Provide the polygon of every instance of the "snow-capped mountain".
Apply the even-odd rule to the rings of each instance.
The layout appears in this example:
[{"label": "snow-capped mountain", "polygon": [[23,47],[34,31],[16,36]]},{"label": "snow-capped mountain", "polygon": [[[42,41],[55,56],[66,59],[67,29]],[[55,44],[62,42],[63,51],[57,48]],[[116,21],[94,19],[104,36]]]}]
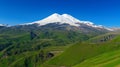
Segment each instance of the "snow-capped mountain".
[{"label": "snow-capped mountain", "polygon": [[51,31],[54,32],[68,32],[72,34],[74,34],[70,32],[73,31],[74,33],[79,35],[78,33],[87,35],[91,36],[92,35],[97,35],[109,32],[109,29],[106,28],[100,25],[96,25],[93,23],[89,21],[82,21],[75,18],[70,15],[66,14],[62,14],[62,15],[55,13],[41,20],[30,23],[19,25],[12,26],[3,28],[3,29],[0,30],[3,31],[3,30],[6,31],[11,30],[9,31],[14,31],[16,30],[17,32],[22,31],[30,32],[31,31],[38,31],[44,33],[48,35],[48,33],[51,33]]},{"label": "snow-capped mountain", "polygon": [[0,24],[0,26],[3,26],[3,24]]},{"label": "snow-capped mountain", "polygon": [[7,25],[1,24],[0,25],[1,26],[5,26]]},{"label": "snow-capped mountain", "polygon": [[93,25],[95,24],[89,21],[81,21],[68,14],[63,14],[61,15],[57,13],[55,13],[51,15],[46,18],[45,18],[41,20],[30,23],[26,23],[29,24],[35,24],[35,23],[40,25],[41,26],[52,23],[54,23],[65,24],[63,23],[68,24],[72,26],[80,26],[81,24],[85,24],[89,26],[100,28],[103,28],[103,26],[99,25]]}]

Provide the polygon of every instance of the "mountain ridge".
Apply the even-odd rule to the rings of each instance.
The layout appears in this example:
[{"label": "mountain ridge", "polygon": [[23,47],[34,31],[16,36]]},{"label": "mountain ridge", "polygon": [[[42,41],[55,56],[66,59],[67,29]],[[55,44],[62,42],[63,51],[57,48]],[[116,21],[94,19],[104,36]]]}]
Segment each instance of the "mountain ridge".
[{"label": "mountain ridge", "polygon": [[[53,24],[53,23],[61,25],[63,24],[67,24],[71,26],[79,27],[79,28],[83,26],[81,25],[83,25],[94,28],[99,29],[97,28],[101,29],[105,29],[109,31],[114,31],[114,29],[106,27],[102,25],[95,25],[93,22],[89,21],[82,21],[76,18],[75,18],[72,16],[68,14],[63,14],[53,13],[53,14],[41,20],[36,21],[28,23],[21,24],[17,25],[13,25],[16,26],[21,26],[32,25],[37,24],[39,26],[44,26],[48,24]],[[2,24],[0,24],[0,26],[3,26],[8,27],[8,26],[9,25]],[[10,26],[10,24],[9,27],[13,27],[13,26]]]},{"label": "mountain ridge", "polygon": [[36,21],[31,23],[27,23],[24,25],[34,24],[35,24],[35,23],[40,25],[41,26],[51,23],[55,23],[64,24],[64,23],[74,26],[80,26],[81,24],[85,24],[92,27],[99,28],[103,28],[103,26],[101,25],[96,25],[92,22],[88,21],[82,21],[76,18],[75,18],[72,16],[68,14],[61,14],[61,15],[57,13],[55,13],[41,20]]}]

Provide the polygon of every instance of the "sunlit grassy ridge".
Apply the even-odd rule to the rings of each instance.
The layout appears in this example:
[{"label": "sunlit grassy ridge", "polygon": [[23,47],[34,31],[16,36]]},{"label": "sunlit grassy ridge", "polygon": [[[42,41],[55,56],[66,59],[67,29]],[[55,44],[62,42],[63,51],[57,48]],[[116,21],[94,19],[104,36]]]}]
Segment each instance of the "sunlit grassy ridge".
[{"label": "sunlit grassy ridge", "polygon": [[[48,65],[48,66],[49,67],[49,65],[57,65],[55,66],[57,67],[58,65],[58,67],[62,66],[69,67],[73,66],[77,64],[79,64],[85,61],[90,58],[95,57],[104,53],[108,53],[108,57],[109,56],[109,52],[114,51],[118,51],[120,49],[120,45],[119,40],[120,42],[120,36],[118,35],[115,36],[117,37],[113,37],[115,38],[109,40],[105,42],[93,43],[88,42],[90,41],[82,43],[78,43],[74,45],[69,48],[64,52],[60,55],[56,57],[45,63],[45,65]],[[101,36],[96,38],[98,39],[98,40],[103,37],[105,36]],[[86,63],[86,67],[88,65],[89,67],[89,64]],[[102,56],[100,56],[98,57],[102,59]],[[105,59],[104,57],[103,55],[103,59]],[[112,61],[111,59],[111,63],[112,65]],[[97,39],[95,38],[94,38],[95,40]],[[114,55],[113,58],[115,58]],[[116,62],[118,61],[116,60],[115,60]],[[77,66],[80,67],[82,66]],[[100,61],[102,61],[101,59]],[[119,59],[119,56],[118,57]]]},{"label": "sunlit grassy ridge", "polygon": [[81,63],[74,66],[72,67],[119,67],[120,63],[120,50],[115,50],[117,51],[113,51],[106,53],[100,55],[86,60],[82,62]]}]

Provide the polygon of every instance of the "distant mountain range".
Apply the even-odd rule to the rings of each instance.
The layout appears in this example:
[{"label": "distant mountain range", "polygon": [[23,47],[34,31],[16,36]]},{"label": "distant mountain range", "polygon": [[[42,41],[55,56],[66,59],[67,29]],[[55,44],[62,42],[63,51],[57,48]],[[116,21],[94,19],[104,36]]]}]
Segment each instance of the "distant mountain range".
[{"label": "distant mountain range", "polygon": [[[57,13],[55,13],[49,16],[44,19],[37,21],[29,23],[21,24],[19,25],[27,25],[38,24],[39,26],[43,26],[49,24],[55,24],[53,23],[61,25],[62,24],[67,24],[71,26],[79,27],[83,27],[81,26],[83,25],[95,28],[104,29],[111,31],[112,31],[112,29],[105,27],[101,25],[96,25],[93,23],[89,21],[81,21],[68,14],[63,14],[61,15]],[[2,24],[0,24],[0,26],[6,26],[8,25]],[[17,26],[18,26],[18,25],[17,24]]]},{"label": "distant mountain range", "polygon": [[64,24],[68,24],[72,26],[80,27],[81,25],[85,25],[90,26],[96,28],[104,28],[108,30],[110,30],[110,29],[103,27],[105,26],[100,25],[96,25],[93,23],[89,21],[81,21],[68,14],[63,14],[61,15],[57,13],[55,13],[49,16],[44,19],[30,23],[22,24],[25,25],[35,24],[39,24],[39,26],[41,26],[52,23]]},{"label": "distant mountain range", "polygon": [[0,24],[0,26],[7,26],[4,24]]}]

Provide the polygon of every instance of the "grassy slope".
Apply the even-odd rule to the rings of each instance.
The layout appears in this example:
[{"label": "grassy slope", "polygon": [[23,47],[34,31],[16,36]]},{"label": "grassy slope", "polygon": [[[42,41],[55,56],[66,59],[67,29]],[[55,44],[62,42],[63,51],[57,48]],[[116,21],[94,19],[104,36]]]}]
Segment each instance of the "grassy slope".
[{"label": "grassy slope", "polygon": [[117,51],[113,51],[106,53],[100,55],[86,60],[81,63],[76,65],[77,66],[72,66],[75,67],[117,67],[118,66],[119,67],[120,63],[120,50],[115,50]]},{"label": "grassy slope", "polygon": [[[45,66],[43,65],[42,67],[51,67],[68,66],[72,66],[81,62],[82,62],[82,61],[97,55],[101,53],[104,53],[105,50],[106,52],[110,50],[115,50],[111,47],[115,47],[115,48],[119,46],[120,45],[115,45],[115,46],[111,44],[109,48],[109,45],[107,45],[111,43],[92,44],[84,43],[77,43],[76,45],[72,46],[62,54],[45,63]],[[24,50],[24,48],[28,49],[29,48],[34,48],[38,46],[36,45],[41,45],[42,42],[46,42],[45,43],[50,41],[52,44],[52,45],[45,49],[43,50],[49,51],[56,52],[56,55],[58,51],[58,54],[62,52],[62,51],[68,47],[65,46],[55,46],[57,42],[58,43],[65,44],[61,42],[65,42],[69,41],[69,37],[67,40],[66,35],[69,33],[64,34],[64,35],[56,33],[58,34],[54,35],[58,37],[54,40],[59,39],[55,43],[53,39],[49,39],[49,35],[48,37],[44,37],[45,36],[42,34],[38,35],[42,38],[33,40],[33,42],[29,41],[30,37],[29,39],[29,33],[26,33],[28,34],[14,36],[12,39],[14,39],[16,43],[9,46],[3,50],[3,52],[7,50],[11,46],[15,46],[15,48],[10,50],[12,51],[11,52],[17,51],[18,49],[20,50]],[[37,50],[34,52],[30,52],[30,54],[27,54],[25,51],[25,57],[22,53],[14,56],[6,57],[8,58],[2,58],[4,59],[0,61],[0,66],[4,67],[8,67],[9,64],[12,67],[16,66],[16,65],[20,67],[23,67],[24,66],[24,62],[26,58],[30,58],[30,61],[35,61],[34,60],[36,59],[34,58],[37,53],[38,55],[38,51]],[[75,37],[75,39],[73,36],[73,39],[78,40],[82,39],[80,38],[85,38],[87,37],[83,37],[80,35],[79,37]],[[16,48],[16,44],[19,43],[20,43],[20,48]],[[33,66],[34,64],[33,64],[34,62],[31,64],[31,62],[29,62],[30,64],[28,65]],[[38,65],[38,67],[41,63],[38,62],[36,65]],[[106,45],[100,45],[102,44],[108,44]],[[113,41],[116,41],[120,38],[117,39]],[[0,54],[1,55],[2,55],[2,51]],[[73,42],[75,41],[73,40],[72,40]],[[74,36],[73,33],[72,35]],[[14,62],[9,62],[12,61]],[[2,34],[1,36],[3,36]],[[44,36],[42,37],[40,36]],[[50,36],[51,38],[51,35]],[[59,40],[60,39],[60,42]],[[62,40],[64,41],[61,41]]]},{"label": "grassy slope", "polygon": [[46,66],[47,64],[47,67],[51,67],[51,65],[56,65],[56,67],[59,66],[57,67],[62,66],[67,66],[65,67],[73,66],[80,63],[85,60],[96,56],[104,53],[110,52],[115,50],[119,50],[120,48],[120,43],[116,43],[120,41],[120,36],[118,36],[112,40],[108,41],[108,42],[96,44],[97,43],[92,44],[94,43],[79,43],[75,45],[72,46],[60,55],[56,57],[45,63]]},{"label": "grassy slope", "polygon": [[[35,51],[34,52],[32,51],[31,51],[27,52],[29,51],[16,55],[8,56],[5,58],[0,59],[0,66],[5,67],[9,67],[7,66],[12,67],[16,67],[17,64],[17,67],[23,67],[24,65],[24,63],[25,59],[30,57],[31,62],[33,62],[33,64],[30,63],[30,67],[31,66],[35,66],[33,65],[34,63],[34,62],[36,54],[39,54],[39,50]],[[65,46],[61,45],[63,46],[55,46],[53,43],[52,45],[45,48],[44,47],[44,51],[48,51],[54,53],[55,55],[60,53],[64,51],[63,50],[69,47],[71,45]],[[31,42],[29,43],[29,42],[27,43],[27,45],[28,43],[31,49],[32,48],[37,47],[37,45],[43,45],[40,43],[44,42],[45,42],[45,43],[50,41],[51,43],[51,39],[35,39],[34,41],[30,41]],[[29,38],[30,40],[29,35],[30,34],[24,34],[26,35],[16,36],[12,37],[12,40],[13,38],[16,43],[16,40],[18,44],[19,43],[26,42],[28,40],[29,41]],[[0,58],[5,52],[6,51],[10,48],[16,46],[16,44],[13,44],[7,47],[3,50],[0,52]],[[28,45],[24,46],[24,43],[23,44],[19,44],[21,45],[20,48],[16,48],[10,49],[14,52],[16,50],[22,50],[23,48],[27,48],[29,48],[29,47],[28,47],[26,46]],[[42,62],[37,62],[35,65],[37,65],[39,67],[41,63]],[[31,45],[30,44],[30,43],[33,44],[32,43],[35,45]],[[3,36],[2,34],[1,36]],[[1,40],[3,40],[2,38]]]},{"label": "grassy slope", "polygon": [[[37,37],[31,41],[30,38],[30,32],[21,32],[19,31],[13,32],[15,30],[11,31],[6,31],[6,32],[1,34],[0,32],[0,48],[3,48],[0,51],[0,66],[5,67],[7,67],[12,64],[12,66],[16,65],[17,64],[23,65],[22,64],[27,57],[24,57],[22,54],[24,53],[29,56],[31,56],[32,53],[34,56],[34,52],[33,54],[32,51],[35,51],[37,54],[39,50],[43,50],[54,53],[55,55],[58,54],[62,53],[64,50],[65,49],[69,47],[69,44],[79,41],[83,40],[87,40],[88,38],[89,37],[81,33],[72,31],[51,31],[47,32],[45,31],[41,32],[43,31],[35,32],[37,31],[33,32],[36,33],[38,37]],[[30,55],[25,52],[32,52],[31,53]],[[44,49],[42,48],[45,47]],[[14,59],[15,58],[17,59]],[[20,62],[22,63],[19,63]]]}]

